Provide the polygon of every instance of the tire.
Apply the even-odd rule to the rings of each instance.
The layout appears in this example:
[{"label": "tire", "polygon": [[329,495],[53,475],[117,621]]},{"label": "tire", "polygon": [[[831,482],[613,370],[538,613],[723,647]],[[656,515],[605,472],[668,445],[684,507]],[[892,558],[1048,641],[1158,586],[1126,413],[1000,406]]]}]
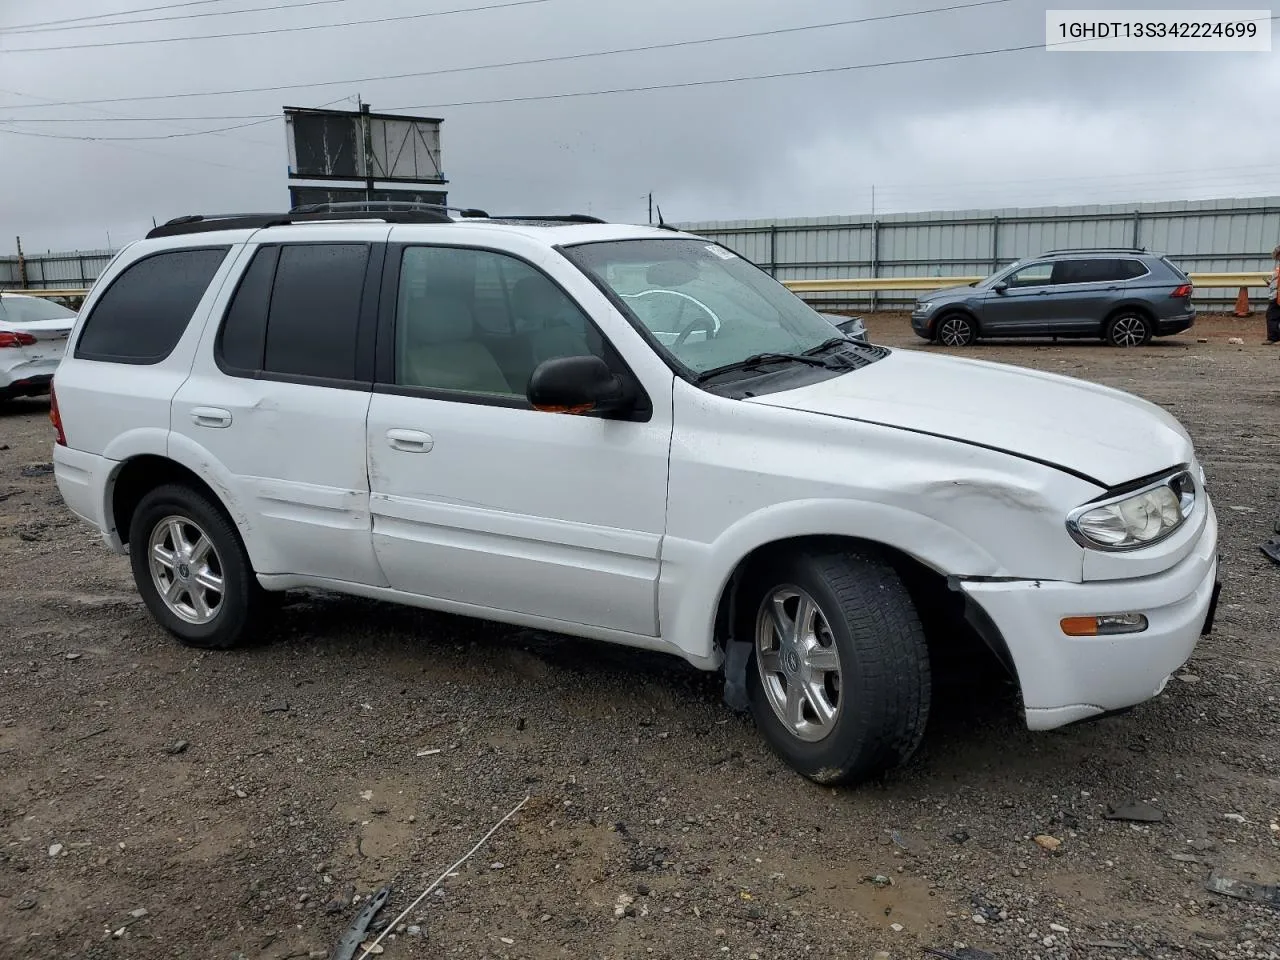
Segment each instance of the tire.
[{"label": "tire", "polygon": [[[223,511],[201,493],[179,483],[157,487],[142,498],[131,519],[129,537],[131,565],[138,590],[154,618],[182,644],[203,649],[228,649],[246,643],[265,600],[239,536]],[[173,588],[167,600],[162,584]]]},{"label": "tire", "polygon": [[962,347],[971,345],[977,339],[977,331],[975,321],[969,315],[959,312],[953,312],[942,316],[935,322],[934,341],[945,346]]},{"label": "tire", "polygon": [[[747,669],[748,696],[755,722],[775,752],[797,772],[823,785],[862,781],[906,762],[918,748],[926,726],[931,698],[931,678],[925,634],[907,590],[891,566],[873,555],[845,550],[792,553],[762,566],[744,585],[736,636],[751,640],[753,653]],[[789,630],[807,597],[814,604],[818,615],[801,619],[812,626],[800,633],[809,643],[810,662],[794,655],[804,649],[781,643],[777,622]],[[794,702],[786,694],[793,689],[801,692],[795,723],[783,719]],[[776,601],[782,603],[782,621],[775,618]],[[825,722],[815,703],[830,716]]]},{"label": "tire", "polygon": [[1145,346],[1150,342],[1154,334],[1154,325],[1148,316],[1138,310],[1121,310],[1109,319],[1104,330],[1104,340],[1110,345],[1116,347],[1126,347]]}]

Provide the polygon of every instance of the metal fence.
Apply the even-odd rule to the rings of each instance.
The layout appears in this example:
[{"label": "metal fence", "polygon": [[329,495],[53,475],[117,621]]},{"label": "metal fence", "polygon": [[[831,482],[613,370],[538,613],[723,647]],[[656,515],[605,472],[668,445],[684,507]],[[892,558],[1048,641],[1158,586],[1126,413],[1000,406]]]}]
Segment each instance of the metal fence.
[{"label": "metal fence", "polygon": [[[25,256],[21,265],[17,256],[0,257],[0,289],[31,288],[82,288],[90,286],[115,255],[115,251],[96,250],[65,253],[50,253]],[[24,266],[26,282],[23,283]]]},{"label": "metal fence", "polygon": [[[682,228],[719,241],[784,281],[841,279],[867,277],[966,276],[987,274],[1014,260],[1053,249],[1092,247],[1140,247],[1167,255],[1187,273],[1218,273],[1271,270],[1271,252],[1280,240],[1280,197],[1115,205],[1001,209],[779,220],[721,221],[681,224]],[[915,298],[904,293],[844,292],[804,293],[806,300],[830,309],[893,309],[907,306]],[[1231,289],[1204,289],[1196,292],[1201,309],[1227,310],[1236,297]],[[1253,294],[1261,299],[1266,292],[1254,289]]]}]

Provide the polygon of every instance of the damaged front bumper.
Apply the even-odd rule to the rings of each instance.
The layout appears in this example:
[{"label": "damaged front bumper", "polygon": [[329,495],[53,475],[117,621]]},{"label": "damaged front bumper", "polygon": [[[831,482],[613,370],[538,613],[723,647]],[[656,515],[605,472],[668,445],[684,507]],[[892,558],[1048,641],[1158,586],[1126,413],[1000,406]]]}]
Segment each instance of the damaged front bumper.
[{"label": "damaged front bumper", "polygon": [[[1189,659],[1199,637],[1210,629],[1217,596],[1217,524],[1211,514],[1193,550],[1172,568],[1157,574],[1134,579],[1075,583],[1044,581],[961,581],[958,585],[975,608],[969,620],[984,634],[999,654],[1007,656],[1020,684],[1029,729],[1051,729],[1136,705],[1161,693],[1171,675]],[[1060,627],[1063,619],[1139,613],[1147,618],[1147,628],[1137,633],[1082,637],[1067,636]]]}]

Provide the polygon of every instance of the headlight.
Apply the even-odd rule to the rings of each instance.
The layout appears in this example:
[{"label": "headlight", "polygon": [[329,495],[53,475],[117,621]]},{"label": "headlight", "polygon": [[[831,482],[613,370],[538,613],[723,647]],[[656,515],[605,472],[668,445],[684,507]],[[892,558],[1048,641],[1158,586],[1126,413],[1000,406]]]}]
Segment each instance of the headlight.
[{"label": "headlight", "polygon": [[1068,530],[1076,541],[1087,548],[1115,551],[1131,550],[1154,544],[1175,532],[1195,510],[1196,486],[1191,474],[1184,471],[1138,491],[1103,502],[1084,505],[1071,513],[1067,521]]},{"label": "headlight", "polygon": [[916,312],[924,312],[929,310],[932,306],[932,301],[924,301],[922,302],[918,302],[915,308]]}]

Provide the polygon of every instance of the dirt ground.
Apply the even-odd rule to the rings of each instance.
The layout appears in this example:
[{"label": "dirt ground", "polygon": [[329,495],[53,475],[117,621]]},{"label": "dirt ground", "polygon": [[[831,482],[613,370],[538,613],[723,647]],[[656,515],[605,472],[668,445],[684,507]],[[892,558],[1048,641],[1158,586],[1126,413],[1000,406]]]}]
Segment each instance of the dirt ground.
[{"label": "dirt ground", "polygon": [[[325,957],[360,907],[351,903],[387,882],[396,889],[381,919],[390,920],[525,794],[529,804],[383,944],[386,957],[603,958],[824,958],[921,957],[923,948],[978,948],[999,957],[1280,957],[1280,912],[1204,891],[1211,870],[1240,879],[1280,883],[1280,570],[1258,552],[1280,512],[1280,349],[1263,347],[1260,320],[1205,319],[1190,334],[1127,352],[1092,344],[984,344],[964,354],[1064,373],[1130,390],[1170,408],[1197,440],[1221,520],[1224,594],[1216,629],[1162,696],[1129,715],[1045,734],[1028,733],[1005,686],[943,687],[921,754],[884,782],[846,791],[817,787],[788,772],[765,748],[749,721],[723,707],[716,679],[666,658],[352,599],[315,595],[293,596],[265,646],[210,655],[178,646],[155,626],[134,591],[127,564],[63,509],[51,475],[47,402],[0,405],[0,958]],[[869,317],[873,340],[919,348],[900,315]],[[1108,821],[1107,806],[1139,799],[1165,812],[1162,823]],[[1037,834],[1062,841],[1055,853],[1035,843]]]}]

